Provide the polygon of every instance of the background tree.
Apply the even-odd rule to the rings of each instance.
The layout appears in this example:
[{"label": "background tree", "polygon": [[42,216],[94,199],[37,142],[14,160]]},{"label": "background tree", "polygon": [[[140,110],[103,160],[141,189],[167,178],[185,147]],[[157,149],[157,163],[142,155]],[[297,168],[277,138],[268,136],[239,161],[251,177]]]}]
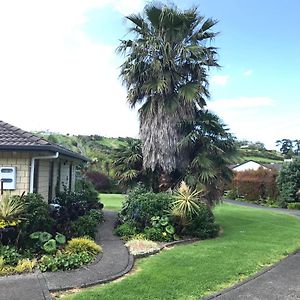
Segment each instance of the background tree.
[{"label": "background tree", "polygon": [[300,140],[297,139],[293,141],[294,147],[294,152],[296,156],[297,154],[297,157],[300,153]]},{"label": "background tree", "polygon": [[293,202],[299,202],[299,194],[298,194],[300,187],[300,159],[296,157],[293,161],[287,164],[283,165],[283,167],[279,174],[277,182],[278,186],[279,194],[278,202],[282,207],[286,207],[288,203]]},{"label": "background tree", "polygon": [[178,144],[182,138],[178,123],[193,118],[196,111],[206,105],[205,99],[209,97],[207,75],[208,68],[218,66],[216,59],[216,48],[207,45],[217,34],[210,29],[217,23],[211,19],[205,19],[199,15],[197,9],[192,9],[181,11],[174,7],[169,7],[159,4],[145,6],[143,15],[136,14],[127,17],[131,24],[130,32],[134,35],[133,39],[122,40],[117,50],[127,56],[122,66],[120,75],[127,87],[128,93],[128,101],[131,107],[139,105],[140,133],[143,157],[143,167],[154,171],[158,169],[163,172],[164,186],[168,185],[167,175],[178,169],[182,168],[185,162],[183,153],[179,151]]},{"label": "background tree", "polygon": [[280,151],[284,156],[285,154],[286,158],[291,158],[293,154],[293,142],[289,139],[283,139],[281,140],[277,140],[276,142],[276,146],[280,146]]}]

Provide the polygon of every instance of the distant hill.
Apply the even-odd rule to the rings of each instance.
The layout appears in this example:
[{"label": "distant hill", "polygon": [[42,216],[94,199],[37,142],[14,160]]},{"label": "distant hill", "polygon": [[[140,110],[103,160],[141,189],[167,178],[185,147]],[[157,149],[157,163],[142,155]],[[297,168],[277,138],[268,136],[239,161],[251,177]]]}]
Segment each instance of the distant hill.
[{"label": "distant hill", "polygon": [[91,159],[94,163],[97,170],[109,175],[113,172],[111,165],[112,163],[112,153],[114,149],[123,144],[127,141],[134,138],[111,138],[105,137],[98,135],[65,135],[57,133],[41,132],[36,132],[34,133],[50,141],[58,144],[66,148],[78,153],[82,154]]},{"label": "distant hill", "polygon": [[[97,135],[65,135],[56,133],[42,132],[36,132],[36,134],[48,140],[56,143],[75,152],[80,153],[91,159],[94,163],[96,169],[108,175],[113,175],[112,160],[112,153],[114,149],[123,144],[127,141],[134,138],[110,138]],[[240,163],[251,160],[261,163],[282,163],[284,159],[282,154],[274,150],[267,150],[263,147],[259,147],[260,144],[251,144],[248,146],[237,144],[239,155],[235,163]]]},{"label": "distant hill", "polygon": [[284,159],[283,155],[275,150],[258,149],[248,148],[240,148],[239,151],[239,155],[240,157],[238,161],[240,163],[251,160],[254,161],[261,163],[282,163]]}]

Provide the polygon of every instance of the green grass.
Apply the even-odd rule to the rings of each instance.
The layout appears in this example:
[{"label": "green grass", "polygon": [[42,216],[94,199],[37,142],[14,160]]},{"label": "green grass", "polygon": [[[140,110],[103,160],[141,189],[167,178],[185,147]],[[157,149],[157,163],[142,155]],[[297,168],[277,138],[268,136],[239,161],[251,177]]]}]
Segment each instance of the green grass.
[{"label": "green grass", "polygon": [[193,300],[231,285],[255,273],[265,267],[276,262],[288,254],[300,247],[300,219],[295,217],[267,211],[224,204],[215,209],[217,222],[222,225],[224,232],[219,238],[203,241],[188,245],[177,246],[170,250],[166,250],[154,256],[137,261],[134,273],[120,281],[87,289],[76,294],[68,296],[63,299],[81,300],[86,299],[90,300],[97,299],[108,300],[121,299],[141,299],[145,300],[164,299]]},{"label": "green grass", "polygon": [[125,195],[123,194],[100,194],[99,196],[101,201],[104,205],[104,209],[119,211],[121,209],[122,205],[122,203],[125,199]]},{"label": "green grass", "polygon": [[255,156],[243,156],[242,159],[245,163],[245,161],[250,161],[250,160],[261,163],[283,163],[283,160],[278,160],[261,157]]}]

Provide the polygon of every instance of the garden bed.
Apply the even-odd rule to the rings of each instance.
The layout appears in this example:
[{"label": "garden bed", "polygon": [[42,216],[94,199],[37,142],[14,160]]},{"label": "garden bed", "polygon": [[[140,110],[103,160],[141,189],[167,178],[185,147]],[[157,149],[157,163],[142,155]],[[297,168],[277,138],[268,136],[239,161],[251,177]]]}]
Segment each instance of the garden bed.
[{"label": "garden bed", "polygon": [[23,197],[13,196],[4,196],[0,203],[0,276],[18,274],[29,272],[33,272],[38,269],[42,272],[50,271],[67,270],[76,269],[100,259],[97,255],[102,251],[100,246],[96,244],[94,240],[98,224],[103,220],[102,205],[99,201],[97,192],[90,188],[76,193],[68,191],[59,194],[51,205],[47,204],[40,195],[34,194],[29,194]]}]

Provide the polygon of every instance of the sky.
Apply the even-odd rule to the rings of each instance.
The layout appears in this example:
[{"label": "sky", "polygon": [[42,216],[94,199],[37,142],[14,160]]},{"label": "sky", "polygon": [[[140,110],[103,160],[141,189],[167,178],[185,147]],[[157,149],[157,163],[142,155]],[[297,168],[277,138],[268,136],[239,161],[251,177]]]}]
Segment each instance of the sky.
[{"label": "sky", "polygon": [[[10,0],[0,2],[0,119],[29,131],[47,130],[53,132],[76,134],[95,134],[114,137],[123,136],[138,137],[138,119],[136,111],[130,109],[126,101],[126,90],[119,78],[120,66],[124,58],[117,55],[115,51],[120,39],[126,38],[129,25],[124,16],[142,11],[146,0]],[[270,149],[275,148],[275,141],[282,138],[299,139],[300,117],[300,94],[298,90],[300,83],[300,40],[299,36],[300,20],[299,16],[300,0],[275,1],[271,0],[193,0],[179,1],[161,1],[175,4],[181,9],[197,6],[201,15],[215,19],[219,21],[214,30],[220,33],[212,44],[218,48],[220,69],[210,71],[210,89],[211,97],[207,107],[217,113],[237,138],[263,142]]]}]

